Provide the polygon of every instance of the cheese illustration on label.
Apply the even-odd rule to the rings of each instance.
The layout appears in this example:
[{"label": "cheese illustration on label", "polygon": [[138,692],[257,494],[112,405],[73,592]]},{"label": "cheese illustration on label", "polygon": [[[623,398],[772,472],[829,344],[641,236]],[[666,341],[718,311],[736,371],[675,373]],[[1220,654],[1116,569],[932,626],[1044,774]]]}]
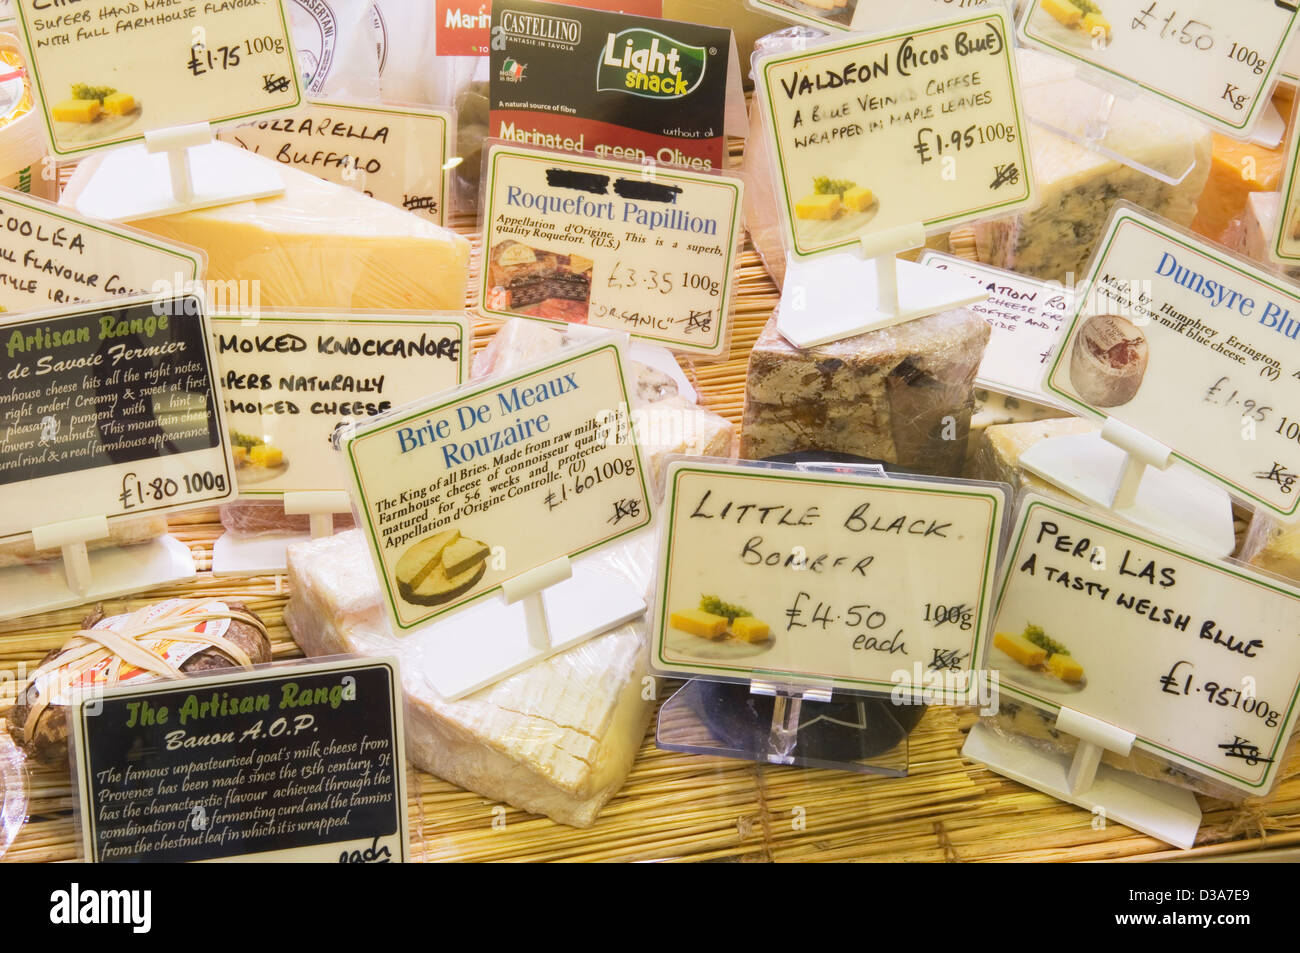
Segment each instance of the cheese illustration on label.
[{"label": "cheese illustration on label", "polygon": [[687,609],[671,613],[670,622],[672,627],[691,634],[710,639],[715,639],[721,636],[726,632],[728,623],[726,617],[707,612],[699,609]]},{"label": "cheese illustration on label", "polygon": [[1087,320],[1080,330],[1071,353],[1070,378],[1080,395],[1091,404],[1101,407],[1112,407],[1127,403],[1137,394],[1147,367],[1149,355],[1148,341],[1142,331],[1126,319],[1112,315],[1097,315]]},{"label": "cheese illustration on label", "polygon": [[101,111],[100,103],[96,100],[70,99],[56,104],[52,109],[54,120],[64,122],[89,123],[97,119]]},{"label": "cheese illustration on label", "polygon": [[1047,636],[1042,627],[1030,623],[1022,634],[999,632],[994,636],[994,647],[1025,667],[1074,685],[1081,683],[1084,678],[1084,667],[1073,657],[1065,646]]},{"label": "cheese illustration on label", "polygon": [[842,202],[839,194],[812,194],[799,200],[796,205],[796,215],[802,219],[811,219],[830,220],[836,218],[842,209]]},{"label": "cheese illustration on label", "polygon": [[127,115],[135,109],[135,98],[129,94],[123,93],[114,93],[102,99],[102,107],[105,113],[118,116]]},{"label": "cheese illustration on label", "polygon": [[489,547],[479,541],[461,537],[459,531],[453,529],[436,533],[412,545],[398,561],[395,572],[401,597],[408,602],[419,605],[438,605],[465,593],[480,581],[486,572]]},{"label": "cheese illustration on label", "polygon": [[1046,650],[1030,642],[1021,635],[1000,632],[995,635],[994,646],[999,649],[1021,664],[1027,667],[1036,667],[1044,663],[1047,657]]}]

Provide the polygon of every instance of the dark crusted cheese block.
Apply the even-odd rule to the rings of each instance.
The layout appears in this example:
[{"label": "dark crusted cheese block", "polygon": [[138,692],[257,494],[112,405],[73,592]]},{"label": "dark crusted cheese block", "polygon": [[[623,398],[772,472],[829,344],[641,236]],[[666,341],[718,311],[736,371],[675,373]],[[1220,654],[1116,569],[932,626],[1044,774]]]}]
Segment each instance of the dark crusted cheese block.
[{"label": "dark crusted cheese block", "polygon": [[778,333],[775,315],[769,320],[751,353],[739,454],[748,460],[806,450],[838,451],[881,460],[926,473],[954,476],[961,474],[973,402],[973,380],[991,332],[987,323],[967,309],[958,309],[811,348],[798,349]]}]

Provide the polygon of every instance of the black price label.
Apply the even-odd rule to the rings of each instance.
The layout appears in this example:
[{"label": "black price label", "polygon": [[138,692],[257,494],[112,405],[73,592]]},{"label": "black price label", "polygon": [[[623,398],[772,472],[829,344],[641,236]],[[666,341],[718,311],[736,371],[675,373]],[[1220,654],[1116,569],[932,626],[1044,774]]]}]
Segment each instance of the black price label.
[{"label": "black price label", "polygon": [[81,700],[74,716],[85,858],[102,862],[178,862],[273,854],[273,859],[337,862],[394,862],[406,860],[405,778],[400,715],[400,683],[394,663],[346,661],[167,683]]}]

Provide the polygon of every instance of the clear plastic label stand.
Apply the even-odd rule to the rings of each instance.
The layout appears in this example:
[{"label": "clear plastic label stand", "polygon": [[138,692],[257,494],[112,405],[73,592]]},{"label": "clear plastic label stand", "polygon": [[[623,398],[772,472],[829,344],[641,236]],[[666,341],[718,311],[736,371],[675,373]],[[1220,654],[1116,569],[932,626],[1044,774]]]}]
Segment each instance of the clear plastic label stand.
[{"label": "clear plastic label stand", "polygon": [[895,705],[887,698],[855,694],[833,695],[830,687],[811,687],[753,680],[748,685],[693,678],[661,706],[656,731],[656,746],[665,750],[774,764],[839,770],[901,778],[908,774],[908,734],[924,711],[924,705]]},{"label": "clear plastic label stand", "polygon": [[[1196,158],[1193,144],[1182,152],[1171,153],[1168,147],[1169,124],[1193,124],[1192,120],[1147,96],[1135,96],[1126,90],[1112,90],[1096,85],[1092,72],[1078,71],[1067,63],[1059,62],[1043,70],[1044,74],[1033,81],[1022,77],[1022,91],[1026,115],[1032,122],[1077,144],[1172,185],[1180,184],[1195,167]],[[1034,53],[1037,58],[1052,59],[1049,53]]]},{"label": "clear plastic label stand", "polygon": [[1231,503],[1228,493],[1180,464],[1173,464],[1172,450],[1113,418],[1107,418],[1100,432],[1054,437],[1038,442],[1019,457],[1022,468],[1092,505],[1105,508],[1146,529],[1224,558],[1235,549]]},{"label": "clear plastic label stand", "polygon": [[214,576],[279,574],[287,571],[287,548],[293,544],[332,535],[334,514],[351,512],[350,499],[346,491],[300,491],[283,494],[283,507],[286,515],[309,515],[309,533],[287,532],[260,533],[254,536],[241,536],[226,532],[213,545],[212,571]]},{"label": "clear plastic label stand", "polygon": [[105,152],[75,200],[76,210],[85,216],[110,221],[123,222],[283,194],[284,182],[276,169],[257,156],[231,144],[214,141],[214,131],[208,122],[146,132],[144,142]]},{"label": "clear plastic label stand", "polygon": [[789,256],[777,323],[781,334],[795,346],[806,348],[884,328],[985,300],[988,293],[975,281],[957,273],[941,271],[897,258],[897,253],[925,245],[925,231],[920,222],[860,236],[858,254],[842,253],[801,261]]},{"label": "clear plastic label stand", "polygon": [[642,615],[647,605],[636,587],[564,557],[538,567],[503,583],[501,595],[470,606],[433,623],[402,635],[403,639],[421,639],[421,653],[434,688],[448,700],[458,699]]},{"label": "clear plastic label stand", "polygon": [[103,515],[40,526],[31,531],[36,550],[61,549],[63,559],[40,562],[0,569],[0,619],[15,618],[39,612],[76,606],[193,578],[197,574],[191,551],[175,537],[165,536],[130,546],[111,546],[89,551],[86,544],[109,536],[107,521]]},{"label": "clear plastic label stand", "polygon": [[1057,729],[1080,740],[1073,756],[1042,750],[1028,743],[1004,736],[982,724],[974,725],[962,750],[963,757],[986,764],[990,769],[1058,799],[1084,808],[1107,821],[1114,821],[1185,850],[1193,846],[1202,814],[1193,792],[1099,763],[1104,749],[1127,757],[1136,737],[1112,725],[1070,709],[1061,708],[1056,725]]}]

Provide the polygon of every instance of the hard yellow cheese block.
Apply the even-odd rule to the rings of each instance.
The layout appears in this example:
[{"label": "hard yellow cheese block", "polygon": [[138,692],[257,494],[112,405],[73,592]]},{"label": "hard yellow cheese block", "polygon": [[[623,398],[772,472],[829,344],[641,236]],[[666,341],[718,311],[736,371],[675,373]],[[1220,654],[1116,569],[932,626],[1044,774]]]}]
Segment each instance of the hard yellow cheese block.
[{"label": "hard yellow cheese block", "polygon": [[732,633],[736,638],[751,642],[759,642],[766,641],[771,635],[769,625],[751,616],[744,616],[735,618],[731,626]]},{"label": "hard yellow cheese block", "polygon": [[1021,635],[1000,632],[995,634],[994,643],[995,647],[999,649],[1021,664],[1031,668],[1042,664],[1047,658],[1046,650],[1029,641]]},{"label": "hard yellow cheese block", "polygon": [[[243,156],[275,166],[286,186],[283,195],[131,222],[133,226],[171,240],[202,248],[208,255],[207,279],[220,282],[256,280],[261,307],[454,310],[464,308],[471,244],[462,236],[360,192],[251,154]],[[94,168],[94,159],[80,165],[63,198],[70,206]]]},{"label": "hard yellow cheese block", "polygon": [[69,99],[58,103],[52,109],[52,114],[55,121],[81,123],[91,123],[100,115],[101,107],[98,100]]},{"label": "hard yellow cheese block", "polygon": [[728,622],[727,618],[696,609],[692,609],[672,613],[670,617],[670,625],[675,629],[705,638],[716,638],[726,631]]},{"label": "hard yellow cheese block", "polygon": [[135,101],[132,95],[118,92],[105,97],[102,102],[104,112],[113,115],[125,115],[135,110]]},{"label": "hard yellow cheese block", "polygon": [[844,207],[849,211],[860,212],[866,211],[875,201],[874,193],[868,188],[861,186],[856,186],[845,191],[842,197]]},{"label": "hard yellow cheese block", "polygon": [[1068,682],[1077,682],[1083,679],[1083,667],[1070,654],[1056,653],[1047,659],[1047,668],[1055,677]]},{"label": "hard yellow cheese block", "polygon": [[835,218],[840,211],[842,206],[839,194],[811,194],[799,200],[796,204],[796,216],[801,219],[820,220],[827,220]]}]

